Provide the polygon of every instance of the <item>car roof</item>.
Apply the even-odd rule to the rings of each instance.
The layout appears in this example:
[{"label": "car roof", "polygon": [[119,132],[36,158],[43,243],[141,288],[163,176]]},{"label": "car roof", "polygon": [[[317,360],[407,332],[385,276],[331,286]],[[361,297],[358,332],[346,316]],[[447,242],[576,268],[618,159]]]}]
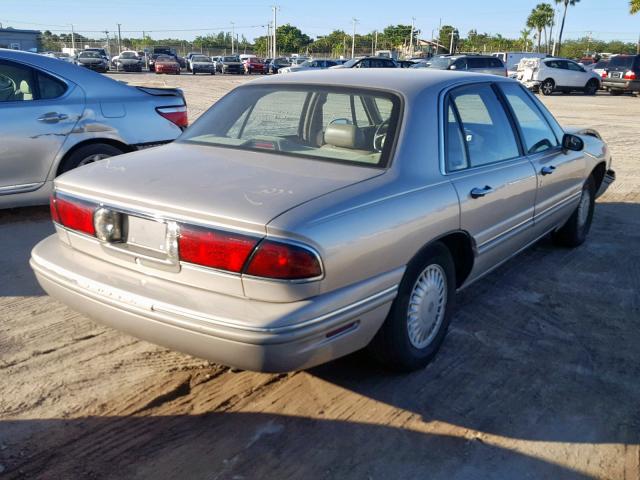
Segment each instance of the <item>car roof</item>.
[{"label": "car roof", "polygon": [[501,82],[506,81],[517,82],[506,77],[468,72],[459,72],[443,70],[415,69],[327,69],[325,70],[308,70],[295,75],[277,75],[259,78],[239,87],[244,88],[254,85],[298,85],[303,84],[341,86],[357,88],[370,88],[384,90],[398,93],[406,97],[412,97],[429,88],[440,90],[446,86],[483,81]]}]

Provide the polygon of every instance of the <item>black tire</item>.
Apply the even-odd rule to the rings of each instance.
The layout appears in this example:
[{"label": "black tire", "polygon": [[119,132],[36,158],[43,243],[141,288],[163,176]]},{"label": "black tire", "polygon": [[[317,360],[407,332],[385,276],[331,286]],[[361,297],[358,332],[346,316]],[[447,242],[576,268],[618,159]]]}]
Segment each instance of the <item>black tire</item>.
[{"label": "black tire", "polygon": [[[425,367],[433,358],[443,343],[451,318],[455,297],[456,284],[455,279],[455,266],[449,250],[442,243],[434,243],[417,255],[409,264],[400,285],[398,294],[384,323],[370,344],[368,348],[375,358],[390,368],[400,371],[412,371]],[[410,338],[408,313],[414,287],[423,273],[434,269],[444,275],[446,288],[442,314],[431,329],[425,345],[419,347],[414,344]],[[429,299],[429,312],[435,307],[433,301]]]},{"label": "black tire", "polygon": [[613,89],[613,88],[609,90],[610,95],[615,96],[619,96],[623,94],[623,91],[619,89]]},{"label": "black tire", "polygon": [[587,82],[587,83],[584,89],[584,93],[591,96],[596,94],[599,88],[599,83],[596,79],[592,79]]},{"label": "black tire", "polygon": [[[579,205],[564,225],[553,233],[553,238],[554,242],[559,245],[572,248],[581,245],[586,239],[591,227],[595,206],[595,196],[596,192],[595,183],[593,176],[589,176],[583,187]],[[589,208],[585,213],[584,208]]]},{"label": "black tire", "polygon": [[546,96],[551,95],[555,90],[555,82],[551,79],[547,79],[542,82],[542,83],[539,88],[540,92],[541,93]]},{"label": "black tire", "polygon": [[[71,155],[64,160],[60,168],[60,174],[64,173],[84,164],[110,157],[119,155],[125,152],[109,144],[96,143],[83,146],[74,151]],[[91,157],[103,157],[95,160],[90,160]]]},{"label": "black tire", "polygon": [[195,75],[196,75],[196,72],[192,70],[192,74]]}]

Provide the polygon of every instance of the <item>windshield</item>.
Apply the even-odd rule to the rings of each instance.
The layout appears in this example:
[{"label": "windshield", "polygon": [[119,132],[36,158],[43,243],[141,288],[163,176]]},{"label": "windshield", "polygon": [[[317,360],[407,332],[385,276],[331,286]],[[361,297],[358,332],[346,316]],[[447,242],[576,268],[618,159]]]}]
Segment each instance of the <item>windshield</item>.
[{"label": "windshield", "polygon": [[344,63],[343,62],[344,67],[350,68],[354,66],[360,59],[359,58],[355,58],[350,60],[349,60]]},{"label": "windshield", "polygon": [[223,61],[226,62],[239,62],[239,57],[233,56],[225,56],[224,58],[223,56]]},{"label": "windshield", "polygon": [[449,57],[434,57],[431,61],[429,65],[429,68],[440,69],[444,69],[442,70],[448,69],[452,62],[452,59]]},{"label": "windshield", "polygon": [[100,56],[97,52],[91,51],[87,51],[89,52],[84,52],[80,53],[79,58],[100,58]]},{"label": "windshield", "polygon": [[399,124],[400,99],[396,96],[385,92],[347,88],[335,88],[318,85],[263,85],[237,88],[215,104],[179,138],[180,142],[245,150],[266,152],[305,158],[382,167],[387,163],[395,134]]},{"label": "windshield", "polygon": [[633,56],[615,56],[610,59],[608,67],[611,68],[622,67],[630,69],[632,68],[635,57]]},{"label": "windshield", "polygon": [[120,58],[125,59],[133,59],[137,58],[137,54],[134,52],[123,52],[120,54]]},{"label": "windshield", "polygon": [[203,56],[197,55],[199,56],[194,56],[193,59],[194,62],[206,62],[211,63],[211,61],[209,57]]}]

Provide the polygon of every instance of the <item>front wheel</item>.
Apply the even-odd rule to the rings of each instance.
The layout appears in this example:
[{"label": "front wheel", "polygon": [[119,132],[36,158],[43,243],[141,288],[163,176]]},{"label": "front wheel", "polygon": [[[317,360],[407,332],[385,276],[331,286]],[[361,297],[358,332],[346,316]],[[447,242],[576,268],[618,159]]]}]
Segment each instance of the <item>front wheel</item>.
[{"label": "front wheel", "polygon": [[540,90],[542,94],[546,96],[550,95],[554,92],[555,86],[555,82],[551,79],[546,79],[540,86]]},{"label": "front wheel", "polygon": [[411,371],[425,367],[432,359],[440,348],[446,334],[452,313],[456,287],[454,262],[449,251],[443,244],[435,243],[424,250],[410,263],[400,284],[398,294],[384,323],[369,346],[374,356],[387,366],[400,371]]},{"label": "front wheel", "polygon": [[592,176],[589,176],[583,187],[579,203],[576,209],[566,223],[553,234],[553,239],[556,244],[568,247],[576,247],[584,243],[591,227],[595,206],[595,192],[596,194],[595,182]]}]

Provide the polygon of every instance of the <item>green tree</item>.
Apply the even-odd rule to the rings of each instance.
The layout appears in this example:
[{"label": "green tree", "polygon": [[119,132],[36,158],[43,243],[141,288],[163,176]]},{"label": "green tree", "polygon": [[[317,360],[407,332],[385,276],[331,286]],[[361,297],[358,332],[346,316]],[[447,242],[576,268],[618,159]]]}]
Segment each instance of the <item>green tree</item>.
[{"label": "green tree", "polygon": [[540,3],[532,10],[527,20],[526,26],[537,31],[537,51],[540,51],[541,45],[542,33],[544,30],[545,42],[548,46],[547,31],[547,27],[552,26],[554,22],[554,11],[552,6],[547,3]]},{"label": "green tree", "polygon": [[298,28],[289,24],[285,24],[277,27],[276,34],[277,49],[281,52],[288,53],[299,53],[312,42],[311,38],[305,34]]},{"label": "green tree", "polygon": [[574,6],[581,1],[579,0],[555,0],[555,4],[563,4],[564,8],[562,21],[558,39],[558,49],[556,53],[559,57],[562,46],[562,40],[567,11],[569,6]]},{"label": "green tree", "polygon": [[520,36],[521,34],[520,40],[522,44],[524,52],[528,51],[529,38],[531,34],[531,29],[527,28],[520,30]]},{"label": "green tree", "polygon": [[[442,26],[439,32],[438,41],[440,45],[440,48],[449,53],[453,53],[456,51],[459,40],[459,36],[458,31],[454,27],[449,25],[444,25],[446,26]],[[453,47],[454,48],[450,49],[451,45],[451,37],[453,33]]]},{"label": "green tree", "polygon": [[633,14],[640,12],[640,0],[630,0],[630,13]]}]

